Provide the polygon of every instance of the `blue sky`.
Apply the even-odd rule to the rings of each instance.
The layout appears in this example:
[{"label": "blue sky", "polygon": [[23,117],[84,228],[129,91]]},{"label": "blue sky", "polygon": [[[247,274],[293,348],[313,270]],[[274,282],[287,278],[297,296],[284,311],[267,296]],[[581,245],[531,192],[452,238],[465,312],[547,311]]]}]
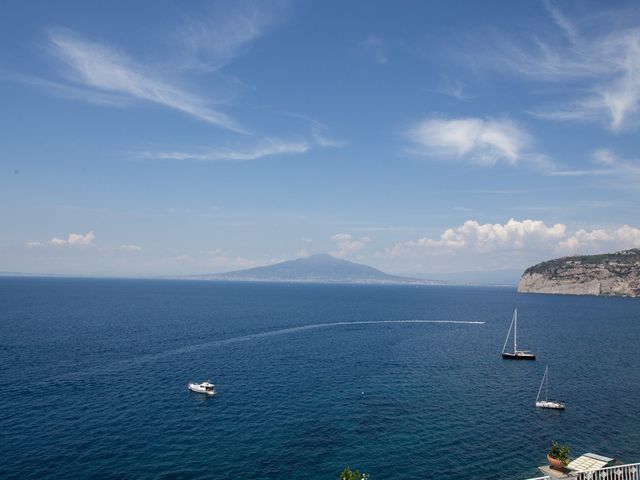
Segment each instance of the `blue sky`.
[{"label": "blue sky", "polygon": [[640,159],[640,9],[635,2],[411,2],[190,2],[4,1],[0,7],[0,223],[0,271],[94,275],[168,275],[227,271],[325,251],[395,273],[429,276],[454,272],[517,269],[553,256],[640,247]]}]

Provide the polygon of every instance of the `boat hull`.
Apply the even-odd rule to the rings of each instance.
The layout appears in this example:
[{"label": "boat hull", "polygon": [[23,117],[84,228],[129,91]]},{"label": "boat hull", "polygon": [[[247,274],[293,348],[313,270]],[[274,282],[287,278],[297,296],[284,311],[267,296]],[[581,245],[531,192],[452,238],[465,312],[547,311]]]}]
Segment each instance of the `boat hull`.
[{"label": "boat hull", "polygon": [[564,402],[556,401],[537,401],[536,403],[536,407],[545,409],[564,410],[565,406]]},{"label": "boat hull", "polygon": [[519,353],[503,352],[502,355],[503,359],[520,360],[535,360],[536,358],[534,354],[528,353]]},{"label": "boat hull", "polygon": [[214,396],[216,393],[215,389],[209,390],[206,389],[197,384],[188,384],[187,386],[189,391],[191,391],[195,393],[199,393],[204,394],[210,396]]}]

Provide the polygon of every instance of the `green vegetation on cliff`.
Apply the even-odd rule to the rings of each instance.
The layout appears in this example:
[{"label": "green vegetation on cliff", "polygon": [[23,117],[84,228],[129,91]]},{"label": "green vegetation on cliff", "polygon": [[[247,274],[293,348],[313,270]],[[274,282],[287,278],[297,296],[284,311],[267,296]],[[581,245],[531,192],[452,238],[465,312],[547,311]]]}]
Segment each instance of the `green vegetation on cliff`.
[{"label": "green vegetation on cliff", "polygon": [[565,269],[570,266],[575,266],[582,265],[586,266],[591,265],[601,265],[606,266],[610,269],[616,270],[619,274],[623,275],[629,271],[628,268],[640,263],[640,249],[632,249],[613,253],[590,255],[583,255],[564,257],[556,259],[548,260],[530,267],[525,270],[524,275],[536,273],[553,277],[557,276],[558,272]]}]

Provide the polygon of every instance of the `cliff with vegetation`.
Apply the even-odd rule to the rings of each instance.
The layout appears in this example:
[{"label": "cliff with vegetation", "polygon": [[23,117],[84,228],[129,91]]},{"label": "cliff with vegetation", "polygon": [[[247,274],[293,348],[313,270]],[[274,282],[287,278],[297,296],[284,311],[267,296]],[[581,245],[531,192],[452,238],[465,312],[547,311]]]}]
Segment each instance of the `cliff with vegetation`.
[{"label": "cliff with vegetation", "polygon": [[640,297],[640,249],[632,249],[615,253],[584,256],[572,256],[546,261],[528,268],[523,274],[518,285],[518,292],[525,293],[535,293],[581,295],[625,296],[634,297]]}]

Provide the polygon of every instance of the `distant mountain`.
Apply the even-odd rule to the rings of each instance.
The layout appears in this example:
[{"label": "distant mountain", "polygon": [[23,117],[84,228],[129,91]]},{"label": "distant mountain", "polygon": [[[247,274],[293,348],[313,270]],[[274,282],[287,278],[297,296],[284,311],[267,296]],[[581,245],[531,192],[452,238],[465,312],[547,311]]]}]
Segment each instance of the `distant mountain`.
[{"label": "distant mountain", "polygon": [[267,266],[259,267],[219,274],[192,276],[188,278],[195,278],[211,280],[238,281],[285,282],[334,283],[385,284],[433,284],[442,283],[431,281],[390,275],[372,267],[336,258],[328,254],[316,254],[308,257],[287,261]]},{"label": "distant mountain", "polygon": [[546,261],[528,268],[523,274],[518,286],[518,292],[525,293],[620,296],[640,297],[640,249],[633,249],[614,253],[595,255],[566,257]]}]

